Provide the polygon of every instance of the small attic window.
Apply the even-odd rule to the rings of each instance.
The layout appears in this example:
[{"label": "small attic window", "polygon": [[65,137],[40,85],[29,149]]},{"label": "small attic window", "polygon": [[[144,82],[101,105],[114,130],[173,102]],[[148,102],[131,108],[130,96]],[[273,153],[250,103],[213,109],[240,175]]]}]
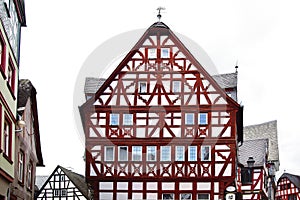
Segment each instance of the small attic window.
[{"label": "small attic window", "polygon": [[161,58],[169,58],[170,56],[170,49],[168,48],[162,48],[161,51]]},{"label": "small attic window", "polygon": [[147,83],[145,82],[139,82],[139,88],[138,89],[139,93],[146,93],[147,91]]},{"label": "small attic window", "polygon": [[149,48],[148,51],[148,59],[156,59],[157,57],[157,49],[155,48]]}]

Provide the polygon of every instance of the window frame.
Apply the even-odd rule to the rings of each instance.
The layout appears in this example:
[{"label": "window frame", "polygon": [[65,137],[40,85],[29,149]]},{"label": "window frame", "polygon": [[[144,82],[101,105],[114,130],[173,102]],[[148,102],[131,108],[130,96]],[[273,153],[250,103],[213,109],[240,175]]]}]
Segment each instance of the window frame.
[{"label": "window frame", "polygon": [[[157,59],[157,48],[148,48],[147,52],[148,50],[147,54],[148,52],[148,59]],[[152,51],[154,52],[151,52]]]},{"label": "window frame", "polygon": [[[12,123],[11,121],[5,113],[4,120],[3,136],[4,141],[3,154],[6,159],[11,163],[13,162],[12,159]],[[5,132],[8,130],[8,133]]]},{"label": "window frame", "polygon": [[109,125],[112,126],[119,126],[120,118],[119,114],[117,113],[110,113],[110,120]]},{"label": "window frame", "polygon": [[181,81],[173,81],[172,84],[172,89],[173,93],[180,93],[181,91]]},{"label": "window frame", "polygon": [[147,82],[145,81],[141,81],[139,82],[138,83],[138,93],[142,94],[147,93]]},{"label": "window frame", "polygon": [[[193,113],[185,113],[185,125],[194,125],[195,123],[195,114]],[[189,117],[193,116],[192,117],[192,118]],[[192,119],[192,121],[188,121],[191,120]]]},{"label": "window frame", "polygon": [[[164,48],[166,47],[160,49],[162,50],[159,52],[161,52],[161,56],[159,57],[164,58],[166,58],[164,59],[169,58],[170,58],[170,48]],[[167,51],[167,55],[165,54],[164,53],[165,49]]]},{"label": "window frame", "polygon": [[[133,124],[133,114],[129,113],[124,113],[123,116],[123,125],[126,126],[132,126]],[[131,118],[128,118],[129,117]]]},{"label": "window frame", "polygon": [[[197,161],[197,146],[195,145],[191,146],[188,146],[188,161],[195,162]],[[191,153],[191,149],[195,149],[195,153],[194,151],[192,152]]]},{"label": "window frame", "polygon": [[[210,194],[208,193],[198,193],[197,196],[197,200],[209,200],[210,198]],[[202,195],[207,195],[207,198],[203,199],[205,198],[200,198],[199,196]]]},{"label": "window frame", "polygon": [[[147,152],[146,155],[146,161],[151,162],[158,160],[157,159],[156,150],[157,152],[157,147],[155,146],[147,146],[146,151]],[[151,156],[151,153],[154,153],[154,157],[151,159],[149,159],[149,156]],[[153,150],[155,151],[152,151]]]},{"label": "window frame", "polygon": [[2,52],[0,49],[0,70],[4,78],[6,78],[5,74],[6,60],[6,48],[7,48],[2,35],[0,32],[0,44],[2,48]]},{"label": "window frame", "polygon": [[[118,146],[118,161],[128,161],[128,146]],[[123,151],[122,148],[126,148],[126,154],[124,154],[125,156],[125,158],[122,158],[123,154],[124,153],[120,153]]]},{"label": "window frame", "polygon": [[7,69],[7,78],[6,76],[7,81],[7,85],[8,85],[11,91],[14,97],[15,88],[16,76],[16,69],[13,63],[11,58],[9,58]]},{"label": "window frame", "polygon": [[[176,146],[175,149],[175,161],[185,161],[185,146]],[[182,150],[179,150],[179,148],[182,148]],[[182,154],[181,156],[179,155]]]},{"label": "window frame", "polygon": [[[113,146],[105,146],[104,149],[104,161],[111,162],[113,162],[115,159],[115,147]],[[111,158],[112,159],[108,159],[108,157],[111,157],[107,155],[109,154],[107,153],[111,153],[106,150],[110,148],[112,148],[112,150],[111,155],[112,153]]]},{"label": "window frame", "polygon": [[[198,125],[208,125],[208,113],[204,112],[200,112],[198,115]],[[201,117],[205,116],[205,120],[204,118],[205,122],[203,123],[202,119],[204,119]]]},{"label": "window frame", "polygon": [[161,146],[160,149],[160,161],[171,161],[171,146]]},{"label": "window frame", "polygon": [[25,161],[25,155],[23,151],[20,151],[18,154],[18,181],[23,184],[24,182],[24,177]]},{"label": "window frame", "polygon": [[[201,161],[211,161],[211,146],[207,145],[203,145],[202,147],[201,145]],[[208,147],[208,152],[207,152],[206,151]],[[207,153],[208,153],[208,155],[206,154]]]},{"label": "window frame", "polygon": [[30,190],[31,189],[34,187],[32,186],[33,180],[32,182],[33,178],[33,163],[31,160],[28,164],[27,169],[27,186]]},{"label": "window frame", "polygon": [[[142,161],[142,146],[132,146],[132,161]],[[140,159],[135,159],[138,158]]]}]

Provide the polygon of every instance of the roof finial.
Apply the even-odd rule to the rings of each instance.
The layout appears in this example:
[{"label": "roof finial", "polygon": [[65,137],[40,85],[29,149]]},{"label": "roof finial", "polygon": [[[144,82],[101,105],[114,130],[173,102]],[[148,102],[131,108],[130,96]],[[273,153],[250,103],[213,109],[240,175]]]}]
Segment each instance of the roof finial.
[{"label": "roof finial", "polygon": [[236,62],[235,70],[236,68],[236,73],[238,73],[238,59]]},{"label": "roof finial", "polygon": [[165,8],[163,7],[159,7],[157,8],[158,12],[157,17],[160,22],[161,16],[161,10],[165,10]]}]

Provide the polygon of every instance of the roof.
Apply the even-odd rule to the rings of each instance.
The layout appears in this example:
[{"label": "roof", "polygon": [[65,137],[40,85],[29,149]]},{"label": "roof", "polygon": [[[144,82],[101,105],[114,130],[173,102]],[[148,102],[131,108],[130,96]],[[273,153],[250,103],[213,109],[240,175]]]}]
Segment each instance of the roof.
[{"label": "roof", "polygon": [[257,167],[264,166],[264,165],[266,162],[266,157],[268,150],[268,139],[257,139],[255,140],[250,140],[244,141],[242,146],[240,147],[239,148],[238,155],[238,159],[239,163],[243,165],[243,166],[247,166],[247,161],[249,157],[253,157],[253,158],[255,161],[254,166]]},{"label": "roof", "polygon": [[[37,157],[38,159],[37,166],[44,166],[41,148],[40,136],[39,127],[38,113],[37,106],[36,94],[37,94],[35,87],[33,85],[30,80],[26,79],[21,79],[19,80],[18,93],[17,106],[18,108],[26,106],[28,99],[31,99],[31,111],[34,118],[33,123],[35,139],[35,144]],[[21,114],[22,116],[22,113],[18,113]]]},{"label": "roof", "polygon": [[227,88],[236,88],[237,86],[237,73],[228,73],[224,74],[220,74],[211,76],[215,79],[215,80],[220,86],[220,87],[224,89]]},{"label": "roof", "polygon": [[263,139],[269,139],[269,145],[268,143],[269,148],[268,161],[271,162],[277,162],[278,164],[277,169],[278,171],[279,163],[279,151],[278,146],[277,127],[277,121],[276,120],[272,121],[271,121],[260,124],[255,125],[247,126],[244,127],[244,140]]},{"label": "roof", "polygon": [[85,82],[84,91],[85,94],[95,94],[103,83],[105,82],[105,79],[101,78],[89,77],[87,77]]},{"label": "roof", "polygon": [[300,176],[287,173],[283,173],[285,174],[282,174],[278,181],[279,183],[281,179],[286,178],[290,180],[299,190],[300,188]]}]

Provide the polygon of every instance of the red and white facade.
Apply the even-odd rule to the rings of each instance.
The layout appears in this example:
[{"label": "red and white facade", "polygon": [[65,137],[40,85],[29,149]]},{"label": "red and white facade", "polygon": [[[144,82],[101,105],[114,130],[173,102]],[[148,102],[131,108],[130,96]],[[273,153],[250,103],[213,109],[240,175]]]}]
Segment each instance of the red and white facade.
[{"label": "red and white facade", "polygon": [[86,139],[86,179],[93,189],[95,199],[202,199],[223,199],[225,195],[224,190],[229,186],[235,186],[237,149],[238,135],[237,130],[243,130],[237,124],[241,118],[242,109],[217,83],[197,60],[191,55],[189,51],[166,25],[161,22],[157,22],[148,29],[133,48],[105,81],[93,97],[80,107],[80,111]]},{"label": "red and white facade", "polygon": [[295,175],[287,173],[284,173],[279,179],[277,185],[277,187],[275,199],[278,200],[299,200],[300,198],[300,176]]}]

